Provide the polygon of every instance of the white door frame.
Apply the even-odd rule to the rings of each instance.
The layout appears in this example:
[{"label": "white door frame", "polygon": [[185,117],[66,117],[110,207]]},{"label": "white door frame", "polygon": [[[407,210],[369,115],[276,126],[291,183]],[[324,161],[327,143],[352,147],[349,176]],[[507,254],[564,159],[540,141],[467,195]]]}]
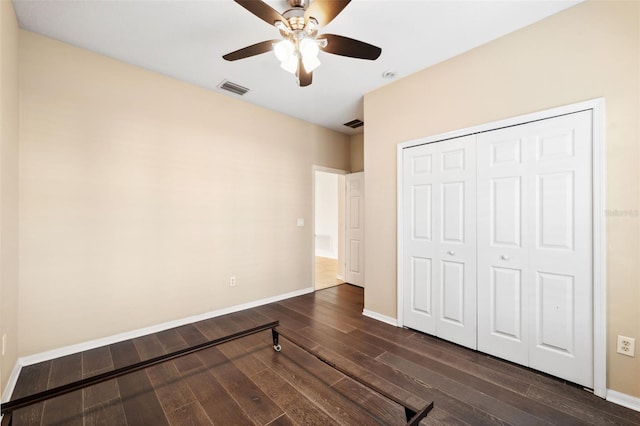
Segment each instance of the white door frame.
[{"label": "white door frame", "polygon": [[594,394],[606,399],[607,390],[606,385],[606,244],[605,202],[605,102],[603,97],[591,100],[510,118],[402,143],[397,145],[397,326],[403,327],[403,267],[402,269],[403,249],[402,238],[404,225],[403,219],[403,150],[415,146],[493,130],[592,109],[593,118],[592,187],[593,230],[593,328]]},{"label": "white door frame", "polygon": [[[312,197],[311,226],[312,254],[311,258],[312,272],[312,286],[315,292],[316,284],[316,277],[315,254],[315,215],[316,187],[315,180],[316,172],[321,172],[330,173],[338,175],[347,175],[349,172],[345,170],[330,168],[322,166],[312,165]],[[342,233],[342,238],[345,239],[345,231],[343,228]],[[344,199],[342,205],[344,210]],[[338,259],[344,261],[344,254],[342,259]],[[344,241],[342,241],[343,245],[344,248]]]}]

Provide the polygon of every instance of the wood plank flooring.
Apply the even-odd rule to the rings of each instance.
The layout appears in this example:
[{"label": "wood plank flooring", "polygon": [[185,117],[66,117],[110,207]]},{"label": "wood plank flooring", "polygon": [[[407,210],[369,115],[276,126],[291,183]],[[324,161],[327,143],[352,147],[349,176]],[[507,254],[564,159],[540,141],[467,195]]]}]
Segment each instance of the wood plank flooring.
[{"label": "wood plank flooring", "polygon": [[[421,425],[507,425],[551,424],[562,425],[640,425],[640,413],[607,402],[571,384],[420,333],[387,325],[363,316],[363,289],[345,284],[306,295],[22,368],[14,394],[15,398],[114,369],[278,319],[282,332],[356,375],[416,407],[434,400],[434,408]],[[281,338],[282,352],[273,352],[269,330],[48,401],[16,412],[13,425],[345,425],[404,424],[403,408],[336,371],[285,339]]]}]

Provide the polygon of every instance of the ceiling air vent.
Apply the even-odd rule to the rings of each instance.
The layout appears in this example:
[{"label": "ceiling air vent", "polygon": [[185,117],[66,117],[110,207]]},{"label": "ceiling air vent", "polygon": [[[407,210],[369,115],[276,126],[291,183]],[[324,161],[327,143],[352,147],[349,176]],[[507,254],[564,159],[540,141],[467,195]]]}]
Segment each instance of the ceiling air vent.
[{"label": "ceiling air vent", "polygon": [[250,89],[229,81],[227,80],[223,80],[218,87],[221,89],[228,91],[241,96],[247,93]]},{"label": "ceiling air vent", "polygon": [[344,125],[351,128],[355,129],[360,127],[364,125],[364,122],[359,119],[355,119],[353,120],[343,124]]}]

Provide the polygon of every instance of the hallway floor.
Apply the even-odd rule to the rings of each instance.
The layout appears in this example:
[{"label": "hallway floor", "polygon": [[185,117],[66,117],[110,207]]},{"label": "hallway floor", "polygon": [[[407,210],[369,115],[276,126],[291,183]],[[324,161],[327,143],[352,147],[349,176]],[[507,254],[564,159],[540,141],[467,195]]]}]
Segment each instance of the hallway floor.
[{"label": "hallway floor", "polygon": [[324,257],[316,256],[315,259],[316,272],[315,279],[315,289],[319,290],[335,286],[345,282],[337,278],[339,270],[338,264],[338,260]]}]

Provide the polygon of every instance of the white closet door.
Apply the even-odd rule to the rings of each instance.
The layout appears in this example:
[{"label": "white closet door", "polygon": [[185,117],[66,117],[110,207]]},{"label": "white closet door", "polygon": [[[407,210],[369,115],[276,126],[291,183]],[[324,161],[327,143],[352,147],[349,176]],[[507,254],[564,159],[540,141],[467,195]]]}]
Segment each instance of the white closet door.
[{"label": "white closet door", "polygon": [[478,350],[524,365],[528,365],[528,293],[524,287],[528,269],[528,235],[525,231],[531,212],[531,206],[525,205],[526,173],[525,145],[521,125],[480,134],[477,141],[477,162],[478,257]]},{"label": "white closet door", "polygon": [[475,188],[475,144],[473,135],[440,143],[428,144],[406,150],[404,154],[404,254],[404,318],[405,325],[475,349],[476,345],[476,293]]},{"label": "white closet door", "polygon": [[591,112],[586,111],[484,133],[478,136],[478,346],[482,351],[540,370],[588,387],[593,387],[592,282],[591,151],[592,147]]},{"label": "white closet door", "polygon": [[434,234],[434,214],[437,209],[437,198],[434,199],[434,191],[435,180],[434,169],[436,150],[436,144],[428,144],[403,150],[403,221],[404,225],[403,238],[403,305],[404,325],[431,334],[436,335],[436,325],[437,307],[434,301],[438,299],[439,289],[434,284],[437,264],[435,251],[437,243]]}]

